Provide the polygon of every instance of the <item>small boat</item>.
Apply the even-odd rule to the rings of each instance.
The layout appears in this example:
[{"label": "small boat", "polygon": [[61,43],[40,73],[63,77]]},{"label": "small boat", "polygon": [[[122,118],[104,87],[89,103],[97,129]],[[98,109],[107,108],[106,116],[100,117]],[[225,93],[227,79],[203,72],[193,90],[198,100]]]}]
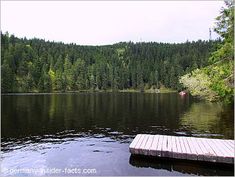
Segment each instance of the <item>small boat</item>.
[{"label": "small boat", "polygon": [[186,95],[186,92],[184,91],[182,91],[178,93],[182,96]]}]

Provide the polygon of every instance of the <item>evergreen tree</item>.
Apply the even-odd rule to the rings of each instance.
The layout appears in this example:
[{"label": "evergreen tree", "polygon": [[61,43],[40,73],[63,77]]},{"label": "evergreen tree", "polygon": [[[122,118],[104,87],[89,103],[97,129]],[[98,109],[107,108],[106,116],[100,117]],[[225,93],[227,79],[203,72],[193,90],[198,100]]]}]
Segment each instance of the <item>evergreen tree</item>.
[{"label": "evergreen tree", "polygon": [[[180,76],[197,68],[207,67],[209,54],[218,48],[218,44],[222,45],[221,40],[215,41],[203,41],[189,42],[178,44],[169,44],[150,42],[152,43],[141,43],[125,42],[112,45],[102,46],[81,46],[73,44],[66,44],[46,41],[38,39],[21,39],[7,33],[1,34],[2,44],[1,60],[2,76],[6,77],[1,79],[2,85],[2,92],[29,92],[33,91],[46,92],[50,92],[73,91],[87,89],[113,89],[113,90],[130,88],[143,90],[144,88],[157,87],[163,86],[175,89],[180,89],[181,85],[178,80]],[[9,79],[11,83],[8,83]]]},{"label": "evergreen tree", "polygon": [[2,92],[12,92],[13,90],[14,78],[14,74],[11,69],[9,65],[8,65],[6,61],[5,60],[1,67],[1,86]]}]

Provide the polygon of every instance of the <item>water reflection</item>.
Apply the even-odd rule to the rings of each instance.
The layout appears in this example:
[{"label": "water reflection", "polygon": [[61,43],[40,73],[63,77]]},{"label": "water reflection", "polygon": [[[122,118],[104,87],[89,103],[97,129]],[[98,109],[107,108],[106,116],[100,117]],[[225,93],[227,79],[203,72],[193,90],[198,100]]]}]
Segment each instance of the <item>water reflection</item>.
[{"label": "water reflection", "polygon": [[[65,130],[71,130],[93,131],[98,128],[110,128],[111,131],[122,132],[126,134],[134,134],[138,132],[150,131],[146,128],[156,125],[163,128],[174,129],[179,127],[179,113],[185,110],[189,105],[177,100],[177,97],[169,95],[158,95],[150,94],[146,95],[142,94],[114,94],[110,93],[106,94],[97,93],[93,94],[85,94],[50,95],[26,96],[6,96],[2,97],[2,111],[3,137],[16,137],[20,135],[25,136],[35,134],[50,134]],[[10,131],[14,129],[16,131]]]},{"label": "water reflection", "polygon": [[74,141],[79,141],[83,139],[88,139],[93,138],[97,140],[99,139],[103,142],[108,142],[106,143],[112,142],[116,142],[122,144],[122,143],[126,143],[130,144],[131,142],[134,138],[134,136],[128,135],[113,134],[112,132],[108,135],[104,133],[105,134],[99,134],[89,133],[80,132],[80,133],[73,131],[64,131],[54,134],[48,134],[37,136],[32,136],[20,138],[8,138],[7,141],[3,141],[1,144],[2,150],[4,152],[9,152],[18,149],[24,148],[31,145],[35,146],[46,143],[47,144],[57,144],[59,145],[64,143],[68,143]]},{"label": "water reflection", "polygon": [[[160,176],[169,175],[233,175],[233,166],[220,166],[209,164],[202,164],[195,162],[177,161],[143,157],[130,155],[128,151],[128,146],[133,138],[126,138],[126,142],[118,141],[115,137],[111,138],[102,135],[78,134],[74,133],[74,131],[64,131],[58,133],[55,135],[33,136],[29,138],[17,139],[11,139],[12,142],[4,143],[2,144],[4,150],[1,156],[1,169],[18,169],[29,168],[36,169],[43,168],[41,169],[54,168],[60,169],[69,168],[84,168],[91,167],[97,170],[96,176],[99,175],[162,175]],[[3,171],[2,176],[13,175],[8,171]],[[23,172],[21,172],[16,175],[30,175]],[[44,173],[37,174],[38,175],[48,175]],[[57,175],[64,175],[62,172]],[[114,170],[118,168],[120,170]]]},{"label": "water reflection", "polygon": [[179,160],[175,160],[163,159],[155,158],[143,156],[139,156],[131,155],[129,161],[130,164],[136,167],[141,168],[146,168],[163,169],[171,172],[175,172],[175,171],[179,172],[183,174],[200,175],[207,176],[205,175],[216,176],[233,176],[233,170],[234,170],[233,166],[213,164],[205,163],[191,162]]},{"label": "water reflection", "polygon": [[180,118],[181,125],[186,127],[191,131],[193,136],[200,136],[222,138],[228,138],[233,139],[234,137],[234,127],[232,122],[234,114],[233,109],[229,109],[229,107],[225,107],[220,103],[219,103],[197,102],[192,104],[189,110],[182,115],[181,120]]},{"label": "water reflection", "polygon": [[84,93],[80,94],[65,94],[14,96],[2,96],[2,138],[19,137],[25,137],[35,135],[54,134],[66,130],[74,130],[78,132],[106,133],[106,135],[114,134],[135,135],[138,133],[143,133],[180,135],[201,136],[214,136],[222,138],[233,138],[233,109],[223,108],[220,104],[212,103],[196,102],[190,97],[179,97],[178,94],[152,94],[130,93]]},{"label": "water reflection", "polygon": [[[1,158],[3,166],[8,168],[25,167],[53,167],[63,168],[67,166],[78,167],[93,167],[101,170],[95,175],[170,175],[199,174],[206,175],[205,170],[211,175],[226,174],[234,171],[229,169],[228,172],[216,170],[210,167],[184,165],[177,163],[176,164],[159,162],[153,163],[145,160],[129,158],[130,156],[128,149],[129,144],[138,133],[212,137],[221,138],[228,138],[232,139],[234,130],[233,123],[233,108],[223,107],[221,104],[200,102],[188,96],[184,97],[180,97],[177,93],[167,94],[120,93],[73,93],[67,94],[26,95],[2,96],[1,100],[2,120],[1,124],[2,126],[1,138],[2,154]],[[191,170],[187,170],[197,168],[198,172]],[[120,170],[114,170],[118,167]],[[141,166],[145,168],[136,168]]]}]

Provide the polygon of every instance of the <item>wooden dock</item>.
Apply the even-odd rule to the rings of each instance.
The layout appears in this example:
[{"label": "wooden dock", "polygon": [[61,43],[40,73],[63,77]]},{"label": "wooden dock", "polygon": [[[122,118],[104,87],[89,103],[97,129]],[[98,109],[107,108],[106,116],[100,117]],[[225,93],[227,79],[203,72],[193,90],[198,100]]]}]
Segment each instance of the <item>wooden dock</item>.
[{"label": "wooden dock", "polygon": [[129,147],[131,154],[136,154],[150,156],[155,156],[159,157],[170,158],[190,160],[204,161],[211,162],[223,163],[232,164],[234,163],[234,140],[213,139],[203,138],[188,137],[178,136],[154,135],[142,134],[138,134],[131,143]]}]

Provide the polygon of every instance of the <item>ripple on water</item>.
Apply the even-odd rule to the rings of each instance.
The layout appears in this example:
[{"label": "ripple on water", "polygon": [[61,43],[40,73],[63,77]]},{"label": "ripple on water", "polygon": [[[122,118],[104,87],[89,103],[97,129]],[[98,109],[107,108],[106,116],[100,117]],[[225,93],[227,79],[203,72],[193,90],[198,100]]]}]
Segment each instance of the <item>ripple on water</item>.
[{"label": "ripple on water", "polygon": [[111,135],[122,135],[123,133],[124,132],[113,131],[111,132],[107,132]]}]

